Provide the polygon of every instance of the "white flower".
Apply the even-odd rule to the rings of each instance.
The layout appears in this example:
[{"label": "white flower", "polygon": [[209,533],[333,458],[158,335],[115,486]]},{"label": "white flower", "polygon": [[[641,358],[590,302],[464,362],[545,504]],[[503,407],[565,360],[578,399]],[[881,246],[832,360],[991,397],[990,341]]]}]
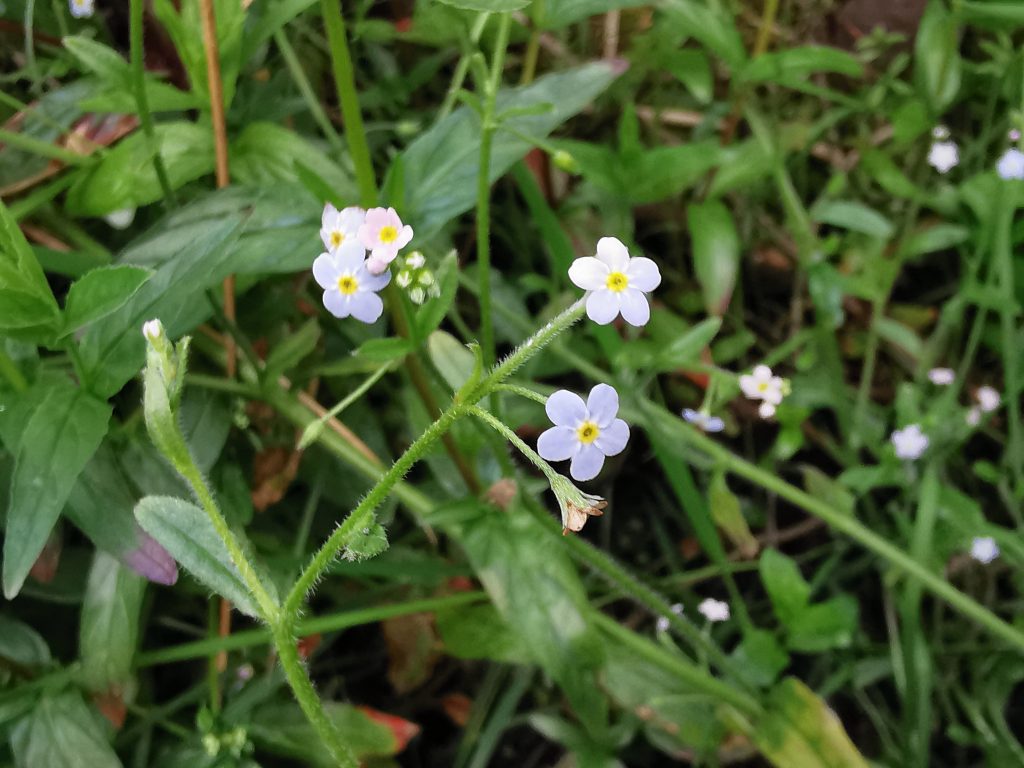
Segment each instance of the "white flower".
[{"label": "white flower", "polygon": [[959,152],[957,144],[951,141],[936,141],[931,146],[927,159],[928,163],[940,173],[944,175],[959,164]]},{"label": "white flower", "polygon": [[703,412],[687,408],[682,411],[683,418],[688,422],[693,424],[705,432],[721,432],[724,428],[724,423],[722,419]]},{"label": "white flower", "polygon": [[908,460],[916,460],[924,453],[929,444],[929,439],[922,431],[919,425],[911,424],[903,429],[894,431],[890,439],[898,458]]},{"label": "white flower", "polygon": [[569,278],[576,286],[589,292],[586,303],[586,311],[589,318],[600,325],[607,325],[620,313],[627,323],[637,327],[645,325],[650,317],[650,308],[645,293],[655,290],[661,282],[660,272],[654,261],[645,257],[630,257],[626,246],[615,237],[603,237],[597,243],[596,256],[576,258],[569,269]]},{"label": "white flower", "polygon": [[986,413],[990,413],[998,409],[1001,403],[1001,397],[999,392],[991,386],[982,386],[977,389],[975,396],[982,412]]},{"label": "white flower", "polygon": [[411,241],[414,233],[411,226],[403,224],[394,208],[378,208],[367,210],[364,223],[359,227],[358,234],[360,241],[371,253],[366,265],[371,274],[379,274],[385,270],[388,264],[396,258],[398,251]]},{"label": "white flower", "polygon": [[164,331],[161,321],[158,319],[154,319],[144,322],[142,332],[145,338],[152,342],[154,342],[162,336]]},{"label": "white flower", "polygon": [[788,392],[787,382],[783,378],[774,376],[769,366],[761,364],[755,367],[751,374],[744,374],[739,377],[740,388],[747,398],[762,401],[759,411],[761,418],[768,419],[774,416],[777,407]]},{"label": "white flower", "polygon": [[947,386],[952,384],[955,379],[955,373],[952,369],[943,367],[938,367],[930,370],[927,375],[930,381],[937,386]]},{"label": "white flower", "polygon": [[1017,129],[1013,129],[1008,132],[1008,137],[1010,141],[1015,143],[1020,141],[1021,136],[1021,132]]},{"label": "white flower", "polygon": [[982,416],[981,408],[977,406],[972,406],[967,412],[965,416],[965,420],[968,426],[972,427],[976,427],[980,424]]},{"label": "white flower", "polygon": [[997,163],[996,169],[999,177],[1005,180],[1020,180],[1024,179],[1024,154],[1016,148],[1010,148],[1001,156]]},{"label": "white flower", "polygon": [[108,225],[117,230],[122,230],[131,225],[135,217],[136,212],[136,208],[126,208],[111,212],[104,217]]},{"label": "white flower", "polygon": [[[656,632],[663,633],[669,630],[670,622],[668,616],[659,616],[656,622]],[[679,603],[671,605],[671,611],[677,615],[681,615],[684,611],[684,606]]]},{"label": "white flower", "polygon": [[351,240],[356,238],[360,227],[364,221],[366,213],[362,208],[355,206],[346,207],[340,211],[330,203],[326,203],[322,215],[322,223],[320,234],[323,243],[328,252],[334,252],[347,240]]},{"label": "white flower", "polygon": [[92,16],[94,12],[94,0],[69,0],[69,7],[71,15],[76,18],[87,18]]},{"label": "white flower", "polygon": [[940,124],[933,127],[931,134],[934,139],[939,141],[948,139],[950,135],[949,129],[944,125]]},{"label": "white flower", "polygon": [[538,441],[538,453],[550,462],[571,459],[570,474],[576,480],[583,481],[592,479],[598,475],[606,457],[616,455],[624,449],[629,437],[629,428],[624,420],[616,418],[619,406],[618,394],[614,388],[606,384],[598,384],[591,391],[586,403],[576,394],[563,389],[548,397],[545,409],[554,426],[542,433]]},{"label": "white flower", "polygon": [[697,610],[710,622],[721,622],[730,619],[730,610],[727,603],[710,598],[707,598],[700,603]]},{"label": "white flower", "polygon": [[972,558],[981,563],[988,564],[997,558],[1000,554],[1000,550],[993,537],[977,537],[972,540],[970,553]]},{"label": "white flower", "polygon": [[312,268],[314,278],[324,290],[323,301],[326,308],[335,316],[341,318],[352,316],[365,323],[374,323],[383,312],[383,302],[376,292],[382,290],[390,280],[390,272],[380,275],[369,273],[362,244],[355,240],[347,240],[334,253],[324,253],[317,257]]}]

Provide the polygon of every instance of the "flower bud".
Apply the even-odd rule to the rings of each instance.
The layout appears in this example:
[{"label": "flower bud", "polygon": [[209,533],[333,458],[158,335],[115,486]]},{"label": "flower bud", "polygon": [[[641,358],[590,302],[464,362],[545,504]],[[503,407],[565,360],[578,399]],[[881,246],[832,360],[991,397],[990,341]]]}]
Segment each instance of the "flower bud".
[{"label": "flower bud", "polygon": [[580,173],[580,168],[578,163],[572,154],[564,150],[557,150],[552,157],[554,164],[560,169],[568,173],[575,175]]},{"label": "flower bud", "polygon": [[551,483],[551,488],[555,495],[560,507],[563,526],[563,535],[582,530],[589,516],[601,516],[607,503],[602,497],[585,493],[578,489],[568,478],[558,475]]}]

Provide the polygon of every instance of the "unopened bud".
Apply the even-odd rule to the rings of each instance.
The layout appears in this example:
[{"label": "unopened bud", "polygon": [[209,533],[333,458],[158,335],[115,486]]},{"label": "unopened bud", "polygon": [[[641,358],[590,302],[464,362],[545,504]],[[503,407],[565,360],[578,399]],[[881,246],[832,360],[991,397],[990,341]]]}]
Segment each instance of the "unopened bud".
[{"label": "unopened bud", "polygon": [[572,154],[564,150],[557,150],[552,157],[553,162],[557,167],[566,172],[574,175],[579,174],[580,168],[578,163]]}]

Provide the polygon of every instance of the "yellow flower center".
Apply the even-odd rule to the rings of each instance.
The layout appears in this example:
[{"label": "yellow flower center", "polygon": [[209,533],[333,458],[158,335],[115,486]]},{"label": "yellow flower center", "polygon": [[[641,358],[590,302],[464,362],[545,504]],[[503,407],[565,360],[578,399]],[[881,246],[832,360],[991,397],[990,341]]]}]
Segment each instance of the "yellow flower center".
[{"label": "yellow flower center", "polygon": [[398,238],[398,231],[394,226],[386,225],[380,229],[378,237],[382,243],[392,243]]},{"label": "yellow flower center", "polygon": [[358,288],[358,283],[354,276],[348,275],[344,275],[338,279],[338,290],[344,295],[350,295],[355,293]]},{"label": "yellow flower center", "polygon": [[338,230],[333,230],[330,235],[330,241],[332,246],[335,247],[341,245],[345,238],[344,233]]},{"label": "yellow flower center", "polygon": [[757,390],[760,394],[766,392],[769,388],[769,382],[763,381],[757,383]]},{"label": "yellow flower center", "polygon": [[620,292],[626,289],[629,281],[627,276],[621,272],[613,272],[608,275],[606,282],[606,287],[613,292]]},{"label": "yellow flower center", "polygon": [[578,427],[577,432],[578,439],[585,444],[589,444],[595,441],[600,434],[600,430],[596,423],[590,421],[586,421]]}]

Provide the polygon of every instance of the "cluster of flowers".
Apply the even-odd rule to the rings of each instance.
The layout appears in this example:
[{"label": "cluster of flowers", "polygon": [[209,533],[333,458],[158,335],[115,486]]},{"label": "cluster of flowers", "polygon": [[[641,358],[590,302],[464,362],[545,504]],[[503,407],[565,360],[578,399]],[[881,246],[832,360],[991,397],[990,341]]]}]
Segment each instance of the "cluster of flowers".
[{"label": "cluster of flowers", "polygon": [[[761,364],[754,367],[751,373],[738,376],[741,392],[749,399],[760,402],[758,412],[762,419],[771,419],[775,414],[777,408],[791,391],[790,382],[786,379],[774,374],[769,366]],[[706,433],[721,432],[725,426],[724,421],[720,418],[709,414],[703,410],[699,411],[688,408],[682,411],[683,418]]]},{"label": "cluster of flowers", "polygon": [[[945,126],[939,125],[932,131],[933,141],[928,154],[928,163],[940,173],[946,174],[960,163],[959,146],[951,140],[949,131]],[[1001,155],[996,164],[996,171],[999,177],[1005,180],[1024,180],[1024,153],[1016,147],[1010,147]],[[1008,137],[1010,141],[1015,143],[1020,141],[1021,135],[1019,131],[1011,130]]]},{"label": "cluster of flowers", "polygon": [[368,210],[353,206],[339,210],[329,203],[324,208],[320,233],[326,251],[315,259],[312,270],[315,280],[324,289],[323,302],[328,311],[336,317],[343,318],[351,316],[365,323],[374,323],[383,313],[383,302],[377,294],[390,282],[391,274],[388,268],[398,255],[399,250],[412,241],[413,229],[403,223],[393,208],[375,208]]}]

